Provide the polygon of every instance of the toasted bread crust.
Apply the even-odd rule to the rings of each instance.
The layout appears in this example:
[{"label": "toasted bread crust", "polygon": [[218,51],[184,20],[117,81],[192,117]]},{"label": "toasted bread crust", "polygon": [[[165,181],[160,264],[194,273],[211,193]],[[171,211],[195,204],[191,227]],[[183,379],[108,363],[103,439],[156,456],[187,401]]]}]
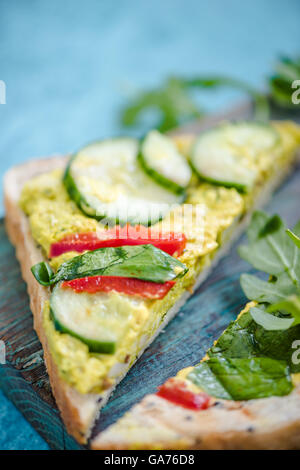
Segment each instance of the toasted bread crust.
[{"label": "toasted bread crust", "polygon": [[[44,302],[49,299],[49,290],[36,282],[30,271],[31,266],[43,259],[40,248],[36,246],[30,231],[28,220],[19,207],[18,203],[21,190],[24,183],[39,174],[64,167],[67,157],[60,156],[37,160],[33,160],[13,168],[6,173],[4,180],[4,202],[6,210],[5,222],[8,235],[16,250],[16,254],[21,266],[22,276],[26,283],[30,300],[30,305],[34,318],[34,327],[43,346],[45,362],[54,396],[68,432],[80,443],[85,444],[89,436],[94,423],[109,394],[101,400],[101,395],[93,394],[82,395],[64,381],[61,377],[57,367],[51,355],[46,335],[43,328],[42,314]],[[93,443],[93,448],[123,449],[130,448],[132,442],[123,441],[121,437],[117,443],[108,441],[104,432],[104,442],[98,436]],[[280,183],[290,168],[287,168],[278,175],[263,196],[260,205],[268,199],[271,193]],[[171,440],[165,443],[165,448],[178,448],[178,443],[174,444],[175,440]],[[180,299],[173,307],[171,317],[175,314],[184,299]],[[211,267],[201,274],[198,281],[203,281],[210,271]],[[241,232],[242,227],[240,225],[231,241]],[[152,444],[144,443],[143,448],[151,448]],[[222,255],[230,248],[228,243]],[[214,264],[222,253],[217,254]],[[182,446],[186,447],[186,437]],[[249,219],[250,213],[245,219]],[[193,441],[189,439],[190,445]],[[104,448],[102,442],[106,443]],[[141,414],[143,420],[144,413]]]},{"label": "toasted bread crust", "polygon": [[[22,276],[26,283],[30,301],[30,305],[34,319],[34,327],[42,344],[44,352],[44,357],[53,393],[65,424],[69,433],[75,437],[78,442],[85,443],[99,411],[98,395],[92,395],[82,396],[61,379],[58,369],[51,356],[46,335],[43,328],[42,314],[45,301],[49,299],[49,289],[44,287],[37,283],[31,273],[30,267],[43,259],[41,251],[36,245],[31,234],[27,218],[18,206],[20,191],[24,183],[34,176],[64,166],[67,157],[53,157],[48,159],[38,160],[33,160],[27,163],[13,168],[6,173],[4,181],[4,201],[6,212],[5,223],[7,232],[10,240],[16,249],[16,254],[21,266]],[[82,406],[89,409],[88,413],[82,413]]]},{"label": "toasted bread crust", "polygon": [[148,395],[119,421],[94,439],[92,443],[92,449],[176,449],[180,448],[191,449],[212,449],[216,450],[239,449],[300,449],[300,386],[297,386],[290,395],[282,397],[275,397],[239,402],[219,400],[216,405],[202,411],[191,411],[175,405],[156,395]]},{"label": "toasted bread crust", "polygon": [[[36,282],[31,272],[31,267],[43,259],[42,253],[32,237],[27,217],[20,208],[18,203],[21,191],[25,182],[38,175],[65,166],[68,157],[62,156],[56,156],[48,158],[28,161],[27,163],[14,167],[5,174],[4,181],[4,202],[6,214],[5,219],[6,229],[10,240],[15,247],[18,260],[21,266],[22,277],[26,283],[30,301],[30,305],[34,319],[34,328],[43,346],[45,362],[53,393],[67,430],[79,443],[86,444],[92,429],[101,409],[104,405],[115,387],[107,391],[106,395],[94,394],[82,395],[69,385],[61,378],[58,368],[53,359],[50,351],[48,341],[43,326],[43,305],[49,299],[50,291]],[[151,341],[158,335],[160,331],[177,312],[191,293],[186,291],[165,316],[165,320],[155,334]],[[220,257],[220,252],[212,264],[198,277],[197,286],[205,279]],[[229,249],[228,245],[223,254]],[[139,357],[142,353],[144,349],[140,351]]]}]

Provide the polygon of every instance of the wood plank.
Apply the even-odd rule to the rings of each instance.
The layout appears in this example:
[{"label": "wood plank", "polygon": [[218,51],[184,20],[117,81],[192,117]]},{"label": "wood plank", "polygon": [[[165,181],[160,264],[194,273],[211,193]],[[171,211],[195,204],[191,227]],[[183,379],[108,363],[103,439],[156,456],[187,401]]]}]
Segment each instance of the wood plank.
[{"label": "wood plank", "polygon": [[[173,375],[181,368],[198,362],[205,350],[235,316],[246,300],[239,286],[239,277],[242,272],[253,272],[246,263],[237,256],[236,244],[207,280],[188,301],[177,316],[148,349],[117,388],[113,396],[102,412],[101,422],[96,425],[95,432],[105,428],[117,419],[146,394],[154,391],[164,380]],[[14,254],[14,250],[7,238],[2,220],[0,220],[0,338],[6,342],[7,364],[0,366],[0,386],[33,426],[45,439],[53,449],[82,449],[66,432],[53,398],[44,364],[41,346],[32,326],[32,320],[25,283],[21,279],[19,266]],[[300,217],[300,170],[299,166],[289,180],[276,194],[268,208],[268,212],[278,212],[291,227]],[[246,104],[226,114],[215,116],[205,121],[192,124],[184,130],[198,132],[225,118],[243,118],[249,114],[251,108]]]}]

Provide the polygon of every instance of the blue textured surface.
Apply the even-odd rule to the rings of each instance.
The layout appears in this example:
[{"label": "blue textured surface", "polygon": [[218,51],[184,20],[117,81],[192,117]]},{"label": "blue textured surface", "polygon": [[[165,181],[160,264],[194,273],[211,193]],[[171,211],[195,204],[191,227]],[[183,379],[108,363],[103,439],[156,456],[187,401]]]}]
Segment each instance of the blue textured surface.
[{"label": "blue textured surface", "polygon": [[[97,1],[34,1],[0,0],[0,79],[5,81],[7,89],[7,105],[0,105],[0,177],[8,167],[31,157],[69,151],[92,139],[121,132],[117,118],[117,110],[135,90],[158,83],[167,75],[174,73],[185,75],[204,73],[222,73],[246,79],[262,87],[264,78],[269,72],[276,54],[281,53],[295,54],[300,43],[300,30],[299,26],[300,4],[298,0],[283,2],[279,0],[254,0],[250,2],[209,0],[211,1],[146,0],[105,2]],[[41,449],[47,446],[10,403],[0,393],[0,449]],[[226,92],[205,97],[204,101],[209,109],[227,106],[237,95]]]},{"label": "blue textured surface", "polygon": [[5,397],[0,390],[0,450],[12,450],[16,449],[21,450],[44,449],[48,449],[48,446],[27,421],[23,418],[21,414],[9,400]]}]

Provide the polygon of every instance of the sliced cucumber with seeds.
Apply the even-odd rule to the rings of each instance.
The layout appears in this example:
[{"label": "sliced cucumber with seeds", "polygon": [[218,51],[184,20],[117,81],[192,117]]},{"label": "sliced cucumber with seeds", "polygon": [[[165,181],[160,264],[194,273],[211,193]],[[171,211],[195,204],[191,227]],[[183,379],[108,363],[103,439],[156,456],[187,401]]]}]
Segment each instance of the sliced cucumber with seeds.
[{"label": "sliced cucumber with seeds", "polygon": [[124,295],[113,293],[97,293],[91,294],[83,292],[79,293],[74,292],[71,288],[63,288],[60,283],[55,286],[50,299],[51,316],[56,329],[61,332],[68,334],[78,339],[87,345],[90,352],[98,353],[113,354],[120,339],[130,331],[130,321],[137,310],[142,308],[141,305],[142,301]]},{"label": "sliced cucumber with seeds", "polygon": [[191,177],[191,170],[187,161],[178,151],[173,141],[168,137],[154,130],[150,132],[142,142],[138,158],[143,168],[147,174],[154,179],[157,183],[178,194],[183,193],[189,182]]},{"label": "sliced cucumber with seeds", "polygon": [[138,148],[138,140],[130,138],[116,138],[93,143],[83,148],[73,156],[66,170],[64,177],[64,183],[71,197],[85,214],[109,224],[121,224],[125,223],[149,225],[154,224],[168,213],[172,205],[183,202],[183,195],[177,195],[157,184],[141,169],[137,160]]},{"label": "sliced cucumber with seeds", "polygon": [[255,162],[260,158],[262,152],[271,152],[281,140],[276,130],[271,125],[251,122],[226,123],[199,136],[193,146],[190,161],[193,168],[196,173],[200,178],[213,183],[229,187],[234,187],[240,191],[246,192],[252,188],[258,176],[258,166],[255,166]]}]

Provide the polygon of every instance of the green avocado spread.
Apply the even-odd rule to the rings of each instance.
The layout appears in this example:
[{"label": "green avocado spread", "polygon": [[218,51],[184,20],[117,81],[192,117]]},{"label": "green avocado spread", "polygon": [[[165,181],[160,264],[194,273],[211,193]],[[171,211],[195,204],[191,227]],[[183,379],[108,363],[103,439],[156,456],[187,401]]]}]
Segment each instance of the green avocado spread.
[{"label": "green avocado spread", "polygon": [[[194,178],[189,188],[186,202],[194,206],[200,205],[203,209],[200,221],[196,226],[191,219],[182,229],[182,216],[180,208],[175,209],[171,215],[174,231],[183,230],[187,238],[186,249],[179,259],[190,269],[185,276],[177,280],[175,285],[164,298],[159,300],[131,299],[127,296],[113,292],[106,294],[117,309],[125,309],[130,318],[126,331],[120,338],[115,354],[102,354],[90,353],[86,345],[74,337],[56,330],[50,316],[49,302],[44,305],[44,325],[51,352],[57,365],[62,378],[81,393],[100,393],[111,387],[127,370],[133,363],[162,323],[167,312],[186,290],[192,290],[196,278],[203,268],[210,264],[219,246],[226,241],[235,225],[252,204],[262,184],[282,167],[288,166],[291,161],[299,139],[299,132],[292,123],[282,123],[274,125],[281,136],[280,143],[272,155],[262,154],[258,162],[260,179],[251,193],[241,194],[235,189],[200,182]],[[51,244],[70,234],[105,230],[101,223],[84,215],[70,198],[62,182],[62,170],[56,170],[49,173],[37,176],[25,184],[20,199],[20,206],[28,217],[32,235],[55,271],[65,261],[75,256],[77,252],[70,252],[49,260],[49,251]],[[169,226],[166,220],[156,223],[157,228],[165,229]],[[176,142],[180,149],[188,144],[182,141],[177,137]]]}]

